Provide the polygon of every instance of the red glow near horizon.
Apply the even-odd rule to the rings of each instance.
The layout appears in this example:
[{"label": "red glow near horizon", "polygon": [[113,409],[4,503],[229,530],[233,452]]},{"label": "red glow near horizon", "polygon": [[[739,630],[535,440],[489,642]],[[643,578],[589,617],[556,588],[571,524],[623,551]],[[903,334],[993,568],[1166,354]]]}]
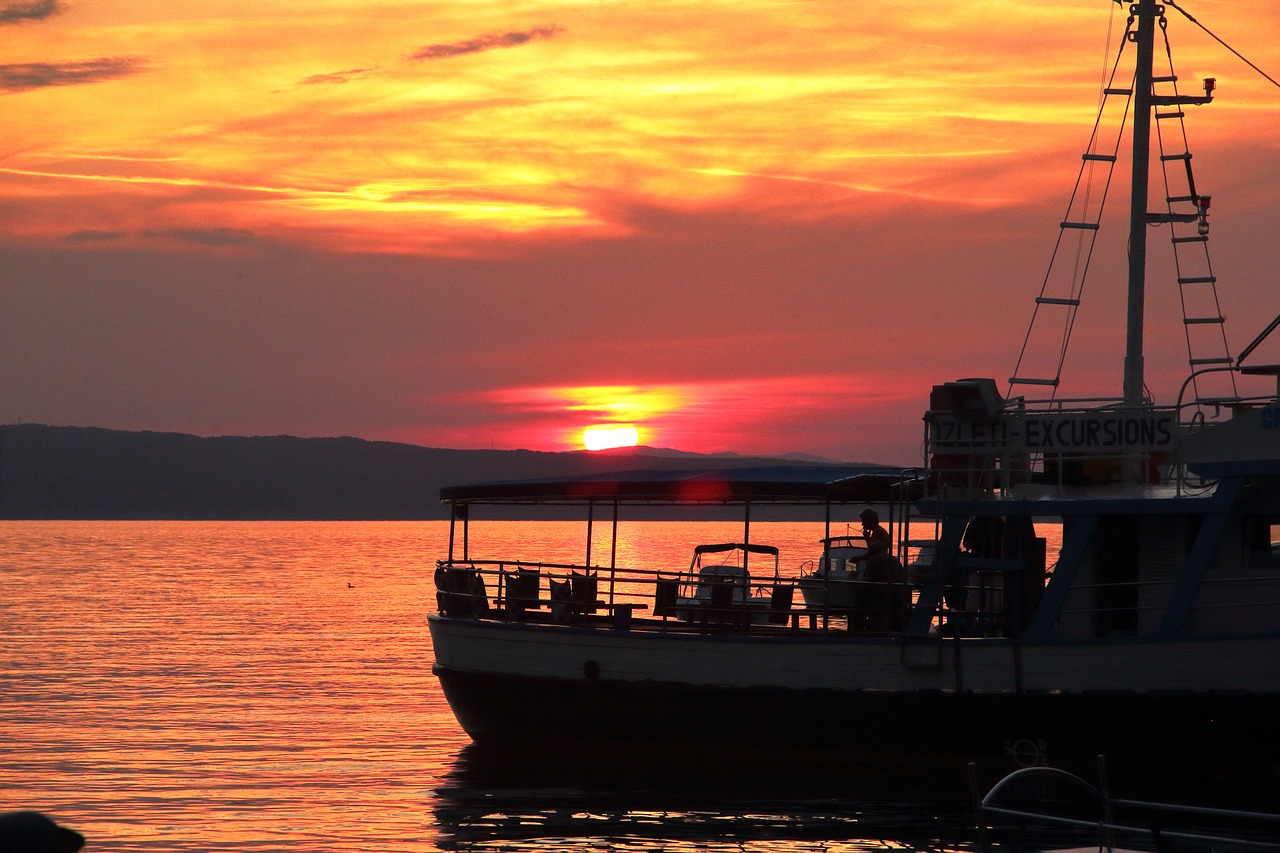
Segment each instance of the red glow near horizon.
[{"label": "red glow near horizon", "polygon": [[[746,455],[773,455],[808,450],[847,462],[886,457],[856,433],[856,424],[874,420],[889,423],[901,416],[905,429],[918,430],[920,394],[887,389],[919,387],[913,382],[885,382],[883,377],[816,375],[758,378],[652,386],[631,385],[550,387],[503,389],[452,401],[473,410],[488,423],[505,423],[503,430],[492,432],[491,448],[553,451],[614,448],[641,445],[699,453],[731,452]],[[475,446],[474,439],[460,442],[462,431],[454,438],[443,438],[443,446]]]}]

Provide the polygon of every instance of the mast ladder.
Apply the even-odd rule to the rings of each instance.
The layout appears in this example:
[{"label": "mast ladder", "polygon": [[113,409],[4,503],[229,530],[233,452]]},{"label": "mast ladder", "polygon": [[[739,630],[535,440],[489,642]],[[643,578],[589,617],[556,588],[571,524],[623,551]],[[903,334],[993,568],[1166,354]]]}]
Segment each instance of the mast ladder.
[{"label": "mast ladder", "polygon": [[[1134,98],[1137,71],[1127,88],[1116,84],[1116,74],[1125,46],[1137,40],[1132,16],[1104,89],[1097,118],[1059,233],[1013,376],[1009,379],[1010,397],[1017,385],[1049,387],[1056,394],[1082,295],[1126,120],[1137,102],[1149,104],[1157,135],[1165,193],[1165,210],[1146,212],[1147,225],[1169,225],[1189,363],[1192,373],[1205,366],[1233,364],[1226,336],[1225,321],[1208,252],[1208,216],[1210,197],[1197,191],[1185,129],[1185,108],[1211,102],[1216,81],[1206,78],[1204,95],[1183,95],[1178,90],[1162,6],[1153,12],[1164,40],[1169,72],[1150,76],[1150,95],[1144,99]],[[1210,404],[1237,397],[1233,371],[1216,371],[1192,380],[1197,404]],[[1113,141],[1106,151],[1099,151],[1103,127],[1116,112],[1120,113]],[[1103,184],[1095,208],[1092,204],[1092,182]],[[1062,258],[1074,244],[1074,259]],[[1219,383],[1222,387],[1206,388],[1204,383]]]},{"label": "mast ladder", "polygon": [[1197,369],[1210,366],[1228,366],[1234,363],[1226,335],[1226,318],[1222,311],[1209,250],[1209,220],[1210,196],[1199,193],[1195,182],[1185,123],[1185,107],[1202,105],[1212,101],[1216,81],[1212,78],[1203,80],[1203,95],[1180,94],[1169,45],[1165,18],[1160,21],[1169,72],[1163,76],[1153,76],[1152,106],[1165,192],[1165,210],[1148,212],[1147,221],[1153,225],[1168,225],[1181,307],[1188,362],[1192,375],[1192,389],[1197,405],[1238,397],[1234,371],[1220,371],[1196,376]]},{"label": "mast ladder", "polygon": [[1108,84],[1102,89],[1099,109],[1064,216],[1060,222],[1059,232],[1013,375],[1009,380],[1009,397],[1016,385],[1049,387],[1054,394],[1060,382],[1071,333],[1082,296],[1121,142],[1125,121],[1132,99],[1132,86],[1116,86],[1116,71],[1123,48],[1117,53]]}]

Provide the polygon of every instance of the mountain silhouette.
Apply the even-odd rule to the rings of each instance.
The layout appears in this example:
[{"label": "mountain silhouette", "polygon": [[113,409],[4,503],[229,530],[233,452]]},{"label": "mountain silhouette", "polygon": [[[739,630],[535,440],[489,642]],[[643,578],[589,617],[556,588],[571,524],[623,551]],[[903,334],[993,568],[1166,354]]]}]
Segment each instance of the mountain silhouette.
[{"label": "mountain silhouette", "polygon": [[355,438],[241,437],[202,437],[186,434],[24,424],[0,426],[0,519],[147,519],[398,520],[447,518],[447,507],[439,502],[440,487],[481,482],[563,476],[642,469],[720,469],[796,463],[795,459],[696,454],[649,448],[616,449],[606,452],[543,452],[523,450],[453,450]]}]

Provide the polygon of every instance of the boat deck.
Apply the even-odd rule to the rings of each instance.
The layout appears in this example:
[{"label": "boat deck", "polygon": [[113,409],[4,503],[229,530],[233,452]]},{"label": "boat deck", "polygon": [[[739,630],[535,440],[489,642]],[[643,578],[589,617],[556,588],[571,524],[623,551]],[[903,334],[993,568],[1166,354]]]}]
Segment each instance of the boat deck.
[{"label": "boat deck", "polygon": [[691,634],[734,633],[768,636],[837,633],[887,637],[904,629],[915,596],[905,583],[838,581],[833,583],[859,588],[852,607],[806,604],[797,593],[797,578],[730,579],[627,569],[612,569],[565,564],[467,560],[438,562],[436,577],[438,610],[446,616],[624,632],[686,633]]}]

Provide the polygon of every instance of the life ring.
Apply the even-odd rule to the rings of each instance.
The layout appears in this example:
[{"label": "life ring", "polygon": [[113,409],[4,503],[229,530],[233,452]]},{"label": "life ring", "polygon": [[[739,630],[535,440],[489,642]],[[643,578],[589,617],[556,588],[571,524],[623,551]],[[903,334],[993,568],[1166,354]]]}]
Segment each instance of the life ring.
[{"label": "life ring", "polygon": [[1004,747],[1006,754],[1011,757],[1016,765],[1021,768],[1041,766],[1047,766],[1047,744],[1042,740],[1033,740],[1026,737],[1011,741],[1006,741]]}]

